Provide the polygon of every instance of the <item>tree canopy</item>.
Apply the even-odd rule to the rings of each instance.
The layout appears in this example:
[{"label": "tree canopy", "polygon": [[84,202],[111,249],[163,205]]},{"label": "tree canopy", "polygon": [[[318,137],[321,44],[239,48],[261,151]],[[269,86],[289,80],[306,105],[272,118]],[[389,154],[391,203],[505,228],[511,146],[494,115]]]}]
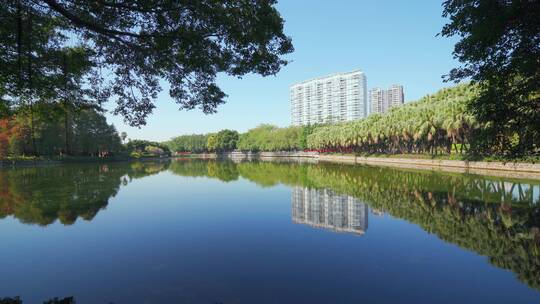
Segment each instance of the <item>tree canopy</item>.
[{"label": "tree canopy", "polygon": [[302,143],[305,127],[299,126],[295,126],[284,128],[279,128],[276,126],[264,124],[249,130],[245,133],[241,134],[238,143],[238,149],[245,151],[285,151],[302,150],[306,148]]},{"label": "tree canopy", "polygon": [[189,152],[198,153],[207,151],[207,146],[208,136],[203,134],[194,134],[192,135],[183,135],[175,137],[165,143],[170,149],[171,151],[180,152]]},{"label": "tree canopy", "polygon": [[283,33],[283,19],[275,8],[276,0],[236,0],[178,1],[129,0],[106,1],[61,0],[9,0],[0,2],[0,99],[3,104],[30,104],[45,100],[82,102],[98,106],[111,98],[116,101],[115,113],[121,115],[133,126],[143,125],[154,107],[154,102],[163,85],[169,88],[169,94],[182,109],[200,108],[204,113],[214,113],[218,105],[223,103],[226,95],[216,84],[216,74],[221,73],[239,77],[248,73],[256,73],[265,76],[277,73],[287,62],[282,56],[293,51],[291,39]]},{"label": "tree canopy", "polygon": [[215,145],[213,150],[221,152],[230,151],[235,150],[238,142],[239,134],[237,131],[232,130],[224,129],[215,134]]},{"label": "tree canopy", "polygon": [[0,159],[9,156],[13,157],[34,155],[39,156],[71,155],[80,156],[103,156],[121,152],[122,148],[120,138],[115,127],[107,123],[105,116],[93,109],[80,109],[67,112],[60,105],[40,104],[32,115],[28,115],[26,108],[21,108],[4,118],[0,118]]},{"label": "tree canopy", "polygon": [[458,81],[465,79],[470,79],[481,87],[480,95],[470,104],[469,109],[485,125],[484,146],[483,152],[519,155],[540,152],[540,1],[525,0],[502,1],[484,0],[446,0],[443,4],[443,16],[449,18],[449,23],[443,27],[441,34],[446,37],[457,36],[461,38],[455,46],[453,54],[463,65],[450,71],[447,80]]},{"label": "tree canopy", "polygon": [[137,153],[149,152],[149,153],[158,155],[163,154],[169,154],[170,152],[169,147],[165,144],[157,142],[144,140],[135,139],[129,141],[126,145],[127,151],[130,153],[136,152]]},{"label": "tree canopy", "polygon": [[455,87],[443,89],[434,94],[426,96],[415,102],[411,102],[399,107],[395,107],[386,114],[374,114],[364,119],[337,124],[318,127],[307,137],[307,145],[309,149],[332,151],[391,154],[396,153],[450,153],[453,147],[458,153],[467,152],[468,148],[475,145],[478,132],[481,127],[467,109],[468,104],[477,97],[478,91],[476,86],[463,84]]}]

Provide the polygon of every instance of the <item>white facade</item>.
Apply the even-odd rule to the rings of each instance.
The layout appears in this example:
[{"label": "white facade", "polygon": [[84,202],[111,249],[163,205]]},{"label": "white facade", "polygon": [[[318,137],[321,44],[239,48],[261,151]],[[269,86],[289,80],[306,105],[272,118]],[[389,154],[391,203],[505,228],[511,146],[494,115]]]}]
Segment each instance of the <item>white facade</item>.
[{"label": "white facade", "polygon": [[320,123],[334,123],[344,121],[349,121],[367,117],[368,112],[367,93],[367,82],[365,74],[361,70],[356,70],[351,72],[335,74],[316,78],[295,84],[290,87],[291,117],[291,121],[292,125],[304,125]]},{"label": "white facade", "polygon": [[404,104],[404,97],[403,86],[399,85],[391,85],[387,91],[388,97],[388,109],[395,106],[399,106]]},{"label": "white facade", "polygon": [[384,113],[386,112],[387,102],[387,91],[379,88],[374,88],[369,91],[369,95],[371,108],[370,113]]},{"label": "white facade", "polygon": [[399,106],[404,104],[404,99],[403,86],[399,85],[391,85],[387,90],[378,88],[374,88],[369,91],[371,111],[371,113],[385,113],[389,111],[391,107]]},{"label": "white facade", "polygon": [[364,234],[368,227],[368,206],[357,199],[353,197],[345,195],[339,195],[328,189],[313,189],[296,186],[292,188],[292,219],[294,223],[305,224],[314,227],[327,229],[338,232],[350,232],[358,234]]}]

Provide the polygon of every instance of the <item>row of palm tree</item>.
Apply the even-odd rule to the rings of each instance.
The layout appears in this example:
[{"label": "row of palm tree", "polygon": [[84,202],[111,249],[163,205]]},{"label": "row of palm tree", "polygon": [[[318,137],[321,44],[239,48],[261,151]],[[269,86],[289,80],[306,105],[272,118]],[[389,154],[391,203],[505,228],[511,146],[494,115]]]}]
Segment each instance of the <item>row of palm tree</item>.
[{"label": "row of palm tree", "polygon": [[313,133],[308,136],[307,144],[310,149],[322,150],[329,149],[339,151],[351,151],[369,153],[451,153],[453,148],[456,153],[465,153],[470,144],[471,138],[480,126],[472,114],[467,111],[467,104],[477,96],[477,90],[475,86],[467,84],[463,84],[450,88],[445,88],[432,95],[425,96],[418,101],[409,103],[399,107],[394,107],[386,114],[373,114],[364,119],[345,123],[323,126],[315,129]]}]

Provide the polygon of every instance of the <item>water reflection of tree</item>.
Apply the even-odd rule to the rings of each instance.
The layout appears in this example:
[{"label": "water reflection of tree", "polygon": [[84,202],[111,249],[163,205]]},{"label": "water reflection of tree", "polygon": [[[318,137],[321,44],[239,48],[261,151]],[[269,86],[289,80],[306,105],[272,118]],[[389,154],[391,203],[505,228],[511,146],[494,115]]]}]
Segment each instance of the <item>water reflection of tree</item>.
[{"label": "water reflection of tree", "polygon": [[192,160],[172,161],[169,170],[175,174],[183,176],[196,177],[206,177],[215,178],[225,182],[234,181],[239,178],[239,174],[237,166],[233,161],[223,161],[194,159]]},{"label": "water reflection of tree", "polygon": [[488,257],[490,262],[499,267],[511,270],[517,274],[518,278],[535,288],[540,289],[540,254],[539,239],[540,211],[539,197],[533,197],[533,188],[540,189],[538,184],[487,178],[469,175],[445,174],[429,172],[413,172],[380,168],[355,168],[344,166],[329,166],[327,167],[313,167],[310,173],[310,178],[315,184],[330,187],[336,191],[352,195],[367,203],[372,207],[384,210],[394,216],[405,219],[418,225],[428,232],[433,233],[445,240]]},{"label": "water reflection of tree", "polygon": [[[55,297],[57,298],[50,299],[43,302],[43,304],[72,304],[76,303],[74,297],[59,298]],[[5,298],[0,298],[0,304],[22,304],[23,300],[19,297],[15,297],[11,298],[12,297],[7,297]]]},{"label": "water reflection of tree", "polygon": [[225,181],[237,180],[240,176],[263,186],[281,184],[319,189],[329,189],[336,193],[352,196],[376,209],[411,222],[447,241],[486,256],[493,265],[513,271],[519,279],[540,290],[540,186],[538,182],[492,178],[481,176],[346,165],[258,162],[244,162],[237,164],[229,162],[192,160],[167,163],[97,164],[21,169],[0,171],[0,218],[12,215],[24,223],[47,225],[57,220],[66,225],[72,224],[79,218],[90,220],[109,203],[109,199],[117,194],[122,184],[169,169],[175,174],[183,176],[204,176]]},{"label": "water reflection of tree", "polygon": [[92,220],[98,212],[106,207],[110,198],[115,196],[119,191],[121,184],[127,184],[130,180],[159,172],[167,168],[167,163],[135,163],[131,164],[99,164],[56,166],[36,168],[25,168],[0,171],[0,219],[11,215],[24,223],[44,225],[48,225],[58,220],[65,225],[71,225],[79,218],[86,220]]},{"label": "water reflection of tree", "polygon": [[[299,163],[243,162],[236,165],[232,162],[200,161],[190,161],[172,165],[183,170],[176,170],[176,174],[192,176],[196,173],[189,172],[189,168],[197,168],[197,176],[205,175],[216,178],[224,178],[215,174],[210,176],[209,172],[237,172],[241,176],[262,186],[272,186],[278,184],[323,189],[330,189],[336,193],[350,195],[378,210],[384,210],[393,216],[408,220],[444,240],[486,256],[493,265],[513,271],[519,279],[536,289],[540,289],[540,186],[539,182],[482,177],[482,176],[421,171],[401,170],[388,168],[327,164],[310,165]],[[228,168],[215,169],[224,165]],[[236,166],[236,171],[229,167]]]}]

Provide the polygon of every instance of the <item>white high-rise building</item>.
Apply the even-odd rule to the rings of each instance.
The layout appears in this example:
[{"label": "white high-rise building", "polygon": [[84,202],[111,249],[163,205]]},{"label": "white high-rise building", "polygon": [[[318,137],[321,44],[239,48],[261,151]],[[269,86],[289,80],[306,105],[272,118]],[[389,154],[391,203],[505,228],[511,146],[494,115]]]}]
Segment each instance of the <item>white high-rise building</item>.
[{"label": "white high-rise building", "polygon": [[351,72],[335,74],[316,78],[293,84],[290,88],[291,116],[291,121],[292,125],[304,125],[320,123],[333,123],[358,119],[367,117],[368,112],[367,93],[367,82],[365,74],[361,70],[356,70]]},{"label": "white high-rise building", "polygon": [[399,85],[391,85],[387,90],[378,88],[374,88],[369,91],[371,109],[370,113],[384,113],[389,112],[390,108],[404,104],[404,99],[403,86]]},{"label": "white high-rise building", "polygon": [[379,88],[374,88],[369,91],[369,95],[371,108],[370,113],[382,113],[386,112],[387,100],[387,91]]},{"label": "white high-rise building", "polygon": [[399,85],[393,85],[388,88],[387,92],[388,96],[388,109],[395,106],[399,106],[404,104],[404,97],[403,86]]}]

